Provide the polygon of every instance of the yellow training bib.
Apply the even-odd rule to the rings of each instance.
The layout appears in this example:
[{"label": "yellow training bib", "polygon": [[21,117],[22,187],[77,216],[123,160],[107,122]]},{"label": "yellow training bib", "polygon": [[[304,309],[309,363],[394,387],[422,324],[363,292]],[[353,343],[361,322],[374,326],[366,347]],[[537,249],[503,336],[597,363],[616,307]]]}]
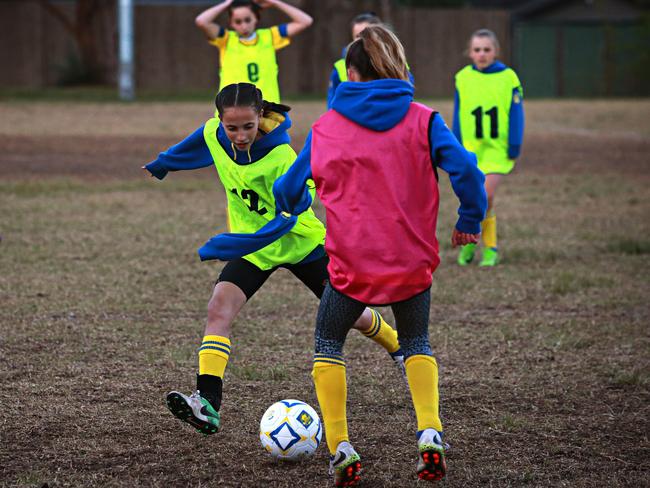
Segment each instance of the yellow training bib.
[{"label": "yellow training bib", "polygon": [[[289,144],[281,144],[275,147],[262,159],[246,164],[239,164],[232,160],[216,138],[220,121],[214,118],[205,123],[204,138],[213,158],[220,179],[226,190],[230,231],[238,233],[254,233],[275,217],[276,205],[272,190],[274,181],[286,172],[296,159],[296,154]],[[260,250],[245,256],[245,259],[264,270],[284,264],[294,264],[300,262],[317,246],[324,243],[325,228],[311,208],[298,217],[298,221],[293,229],[281,238]]]},{"label": "yellow training bib", "polygon": [[262,92],[264,99],[271,102],[280,103],[280,95],[278,81],[278,67],[276,57],[276,50],[273,43],[273,37],[271,29],[257,29],[257,42],[251,45],[247,45],[241,42],[236,32],[229,30],[227,41],[222,53],[220,71],[220,90],[232,83],[247,82],[255,84]]}]

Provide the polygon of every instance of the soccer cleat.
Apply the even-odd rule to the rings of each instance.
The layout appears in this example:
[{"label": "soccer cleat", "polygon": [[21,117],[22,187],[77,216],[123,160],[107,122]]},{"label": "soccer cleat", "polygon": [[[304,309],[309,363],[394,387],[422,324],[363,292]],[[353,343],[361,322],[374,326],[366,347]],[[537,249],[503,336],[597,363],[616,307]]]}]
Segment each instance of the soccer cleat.
[{"label": "soccer cleat", "polygon": [[401,348],[396,351],[392,353],[389,353],[394,363],[397,367],[402,375],[404,379],[408,385],[408,380],[406,374],[404,355]]},{"label": "soccer cleat", "polygon": [[457,263],[461,266],[466,266],[473,261],[475,252],[476,244],[471,243],[466,245],[462,246],[458,256]]},{"label": "soccer cleat", "polygon": [[479,264],[480,267],[492,267],[498,264],[499,258],[498,252],[496,248],[485,248],[482,254],[482,258]]},{"label": "soccer cleat", "polygon": [[356,486],[360,480],[360,475],[362,470],[361,466],[360,457],[349,442],[343,441],[338,444],[335,455],[330,458],[329,474],[334,476],[335,486],[340,487]]},{"label": "soccer cleat", "polygon": [[432,428],[429,428],[419,433],[418,443],[419,457],[416,470],[419,479],[430,481],[439,481],[446,475],[445,449],[439,432]]},{"label": "soccer cleat", "polygon": [[220,424],[220,414],[214,408],[207,399],[203,398],[198,391],[189,396],[183,394],[172,390],[167,396],[166,400],[168,409],[179,419],[193,426],[200,432],[206,435],[214,434],[219,430]]}]

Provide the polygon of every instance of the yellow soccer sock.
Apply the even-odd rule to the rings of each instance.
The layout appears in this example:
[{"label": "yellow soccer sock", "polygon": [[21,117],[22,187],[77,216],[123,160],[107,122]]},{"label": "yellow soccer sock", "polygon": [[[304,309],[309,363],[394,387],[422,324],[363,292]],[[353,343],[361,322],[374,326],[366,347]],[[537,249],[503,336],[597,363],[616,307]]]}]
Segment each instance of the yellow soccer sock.
[{"label": "yellow soccer sock", "polygon": [[481,224],[482,232],[482,241],[485,248],[497,248],[497,226],[496,215],[493,211],[489,211]]},{"label": "yellow soccer sock", "polygon": [[436,360],[432,356],[424,355],[414,355],[405,360],[406,373],[416,414],[419,432],[430,427],[440,432],[442,431],[442,425],[439,416],[438,370]]},{"label": "yellow soccer sock", "polygon": [[214,335],[205,335],[199,351],[199,375],[207,374],[223,378],[224,374],[229,358],[231,347],[231,343],[228,337]]},{"label": "yellow soccer sock", "polygon": [[372,326],[366,331],[362,331],[362,334],[379,344],[390,353],[394,353],[400,349],[397,332],[389,325],[377,311],[370,309],[372,316]]},{"label": "yellow soccer sock", "polygon": [[340,442],[349,440],[348,435],[346,412],[347,388],[345,363],[341,356],[316,353],[314,359],[312,374],[323,419],[324,428],[328,449],[333,456],[336,452],[336,448]]}]

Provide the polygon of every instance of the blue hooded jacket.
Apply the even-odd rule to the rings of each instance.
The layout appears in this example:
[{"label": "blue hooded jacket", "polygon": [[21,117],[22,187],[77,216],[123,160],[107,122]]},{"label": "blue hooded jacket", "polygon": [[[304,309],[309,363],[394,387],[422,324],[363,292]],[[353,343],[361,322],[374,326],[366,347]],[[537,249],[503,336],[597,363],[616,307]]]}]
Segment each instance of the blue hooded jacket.
[{"label": "blue hooded jacket", "polygon": [[[487,200],[484,188],[484,174],[477,168],[476,157],[461,146],[440,115],[436,113],[430,126],[429,137],[432,160],[435,166],[441,168],[449,174],[452,187],[460,201],[459,217],[455,227],[461,232],[475,234],[480,233],[480,224],[484,218],[487,205]],[[409,110],[414,88],[409,82],[395,79],[381,79],[367,82],[344,82],[339,85],[333,101],[333,109],[343,116],[362,126],[375,131],[386,131],[398,124]],[[292,166],[274,185],[274,194],[278,210],[295,215],[307,209],[311,203],[305,182],[312,177],[310,162],[311,158],[311,131],[307,138],[303,149]]]},{"label": "blue hooded jacket", "polygon": [[[337,67],[333,67],[330,75],[330,79],[328,87],[327,98],[327,108],[331,110],[335,94],[338,87],[343,81],[340,79],[339,74],[336,68]],[[414,86],[415,82],[413,75],[409,68],[408,77],[409,75],[409,80]],[[345,60],[347,52],[347,47],[343,48],[341,58]]]},{"label": "blue hooded jacket", "polygon": [[[433,164],[445,170],[449,175],[453,189],[461,202],[456,228],[460,232],[478,234],[487,206],[487,200],[484,184],[485,177],[477,166],[476,157],[461,146],[440,115],[436,113],[430,125],[429,139]],[[333,109],[354,122],[375,131],[386,131],[398,124],[408,112],[413,96],[413,85],[405,81],[394,79],[382,79],[366,82],[344,82],[338,87],[333,103]],[[285,174],[276,180],[273,190],[276,203],[276,217],[257,233],[248,235],[245,245],[239,249],[241,256],[260,249],[270,243],[266,226],[278,231],[274,235],[283,236],[282,222],[290,215],[294,217],[308,209],[312,202],[306,183],[312,177],[311,164],[311,130],[303,148],[294,163]]]}]

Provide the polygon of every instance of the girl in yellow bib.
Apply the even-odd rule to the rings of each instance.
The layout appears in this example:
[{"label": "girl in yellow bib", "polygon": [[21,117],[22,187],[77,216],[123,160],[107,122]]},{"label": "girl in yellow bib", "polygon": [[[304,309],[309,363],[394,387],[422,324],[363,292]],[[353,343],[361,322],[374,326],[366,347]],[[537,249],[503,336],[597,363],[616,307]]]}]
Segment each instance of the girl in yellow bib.
[{"label": "girl in yellow bib", "polygon": [[[290,38],[309,27],[313,21],[311,17],[303,11],[280,0],[226,0],[201,13],[195,20],[196,25],[203,31],[210,43],[218,48],[220,53],[220,90],[231,84],[241,82],[251,82],[261,89],[268,101],[277,103],[281,102],[278,82],[278,67],[275,52],[290,44]],[[275,7],[290,17],[291,22],[269,28],[257,29],[260,16],[260,8]],[[216,23],[216,18],[227,9],[229,14],[229,30]]]},{"label": "girl in yellow bib", "polygon": [[[456,87],[453,128],[453,132],[466,149],[476,154],[479,168],[486,176],[485,184],[488,200],[488,208],[485,220],[482,223],[482,240],[483,244],[482,259],[478,266],[495,266],[498,262],[496,215],[494,211],[494,201],[497,189],[503,176],[511,173],[521,149],[524,127],[523,90],[517,75],[513,70],[497,60],[499,45],[497,38],[491,30],[481,29],[472,34],[469,44],[469,53],[472,63],[458,72],[455,77]],[[469,244],[462,247],[458,257],[458,265],[465,266],[473,260],[476,244]]]},{"label": "girl in yellow bib", "polygon": [[[327,106],[328,110],[332,108],[335,93],[339,85],[343,82],[348,81],[347,72],[345,61],[348,45],[342,49],[342,57],[335,62],[332,69],[328,85],[327,100]],[[366,12],[356,15],[350,23],[352,42],[360,38],[361,32],[367,27],[375,25],[383,25],[388,28],[380,19],[375,12]],[[412,74],[409,70],[409,81],[414,85],[414,79]]]},{"label": "girl in yellow bib", "polygon": [[[246,82],[227,86],[216,97],[217,118],[211,119],[187,138],[161,154],[144,168],[160,180],[170,171],[189,170],[215,165],[220,179],[226,190],[230,229],[238,233],[253,233],[268,224],[276,215],[276,205],[272,190],[275,180],[287,171],[296,158],[287,134],[291,121],[288,115],[289,107],[264,101],[260,90]],[[190,396],[174,391],[167,395],[167,405],[174,415],[206,434],[216,433],[219,428],[223,378],[232,347],[231,338],[232,323],[240,310],[277,268],[283,267],[289,270],[320,299],[328,279],[327,268],[329,261],[323,247],[325,228],[311,209],[299,216],[291,230],[276,241],[257,251],[229,261],[222,270],[208,304],[208,314],[204,337],[198,353],[199,372],[197,378],[197,391]],[[394,331],[375,310],[366,309],[354,327],[385,348],[403,372],[403,357]],[[213,259],[207,244],[198,252],[203,259]],[[261,334],[267,331],[259,324]]]},{"label": "girl in yellow bib", "polygon": [[[335,62],[331,73],[328,87],[327,100],[327,107],[329,110],[332,106],[334,95],[338,86],[343,82],[348,81],[345,60],[347,49],[347,45],[342,51],[342,57]],[[364,12],[354,17],[351,22],[351,30],[352,42],[360,37],[360,33],[367,27],[371,25],[380,25],[382,22],[375,12]]]}]

